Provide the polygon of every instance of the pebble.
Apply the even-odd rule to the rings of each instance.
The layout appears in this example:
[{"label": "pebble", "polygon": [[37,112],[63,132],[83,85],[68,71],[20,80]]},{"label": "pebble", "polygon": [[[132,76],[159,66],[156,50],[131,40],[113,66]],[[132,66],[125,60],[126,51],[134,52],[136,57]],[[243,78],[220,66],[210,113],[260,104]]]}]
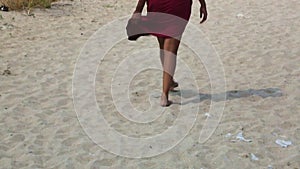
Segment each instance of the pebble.
[{"label": "pebble", "polygon": [[0,30],[2,30],[13,29],[14,27],[14,25],[6,23],[4,24],[1,26],[0,25]]}]

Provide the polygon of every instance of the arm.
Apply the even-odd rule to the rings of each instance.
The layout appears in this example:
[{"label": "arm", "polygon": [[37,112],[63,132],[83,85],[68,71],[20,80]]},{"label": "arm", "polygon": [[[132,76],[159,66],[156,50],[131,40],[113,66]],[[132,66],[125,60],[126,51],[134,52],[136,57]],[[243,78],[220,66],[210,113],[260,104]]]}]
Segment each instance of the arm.
[{"label": "arm", "polygon": [[[201,4],[200,11],[200,18],[202,18],[201,22],[199,23],[204,23],[202,22],[206,21],[208,13],[207,14],[206,4],[205,0],[199,0],[200,4]],[[202,17],[203,15],[203,19]]]},{"label": "arm", "polygon": [[134,13],[142,13],[144,7],[147,0],[139,0],[135,10]]},{"label": "arm", "polygon": [[199,1],[201,5],[202,6],[206,6],[206,4],[205,0],[199,0]]},{"label": "arm", "polygon": [[135,22],[141,17],[141,13],[142,13],[144,7],[147,0],[138,0],[138,1],[135,11],[134,11],[132,16],[131,19],[135,20]]}]

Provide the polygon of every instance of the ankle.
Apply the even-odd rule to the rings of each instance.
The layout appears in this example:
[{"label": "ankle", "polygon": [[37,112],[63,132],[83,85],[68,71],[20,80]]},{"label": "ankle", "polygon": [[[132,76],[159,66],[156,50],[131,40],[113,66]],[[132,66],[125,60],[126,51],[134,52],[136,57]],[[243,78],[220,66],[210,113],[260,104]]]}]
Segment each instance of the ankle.
[{"label": "ankle", "polygon": [[162,97],[164,97],[168,99],[168,92],[162,92]]}]

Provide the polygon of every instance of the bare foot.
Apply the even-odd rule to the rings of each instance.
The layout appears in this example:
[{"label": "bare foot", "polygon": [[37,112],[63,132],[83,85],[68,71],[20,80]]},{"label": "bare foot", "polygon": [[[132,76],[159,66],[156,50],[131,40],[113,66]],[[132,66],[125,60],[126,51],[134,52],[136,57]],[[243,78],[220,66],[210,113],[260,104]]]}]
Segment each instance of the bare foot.
[{"label": "bare foot", "polygon": [[160,103],[162,107],[167,107],[171,105],[172,103],[172,101],[169,101],[165,94],[162,94],[161,99],[161,103]]},{"label": "bare foot", "polygon": [[174,91],[174,88],[178,87],[179,84],[173,80],[172,81],[172,82],[169,90],[172,91]]}]

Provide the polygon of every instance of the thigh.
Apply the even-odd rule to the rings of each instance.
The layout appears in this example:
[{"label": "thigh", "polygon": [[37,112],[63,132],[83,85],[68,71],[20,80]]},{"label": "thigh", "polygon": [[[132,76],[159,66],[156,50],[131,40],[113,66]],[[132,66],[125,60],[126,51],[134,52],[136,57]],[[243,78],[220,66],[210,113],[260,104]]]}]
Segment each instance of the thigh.
[{"label": "thigh", "polygon": [[157,38],[159,45],[160,49],[163,50],[164,48],[164,46],[165,38],[161,37],[157,37]]}]

